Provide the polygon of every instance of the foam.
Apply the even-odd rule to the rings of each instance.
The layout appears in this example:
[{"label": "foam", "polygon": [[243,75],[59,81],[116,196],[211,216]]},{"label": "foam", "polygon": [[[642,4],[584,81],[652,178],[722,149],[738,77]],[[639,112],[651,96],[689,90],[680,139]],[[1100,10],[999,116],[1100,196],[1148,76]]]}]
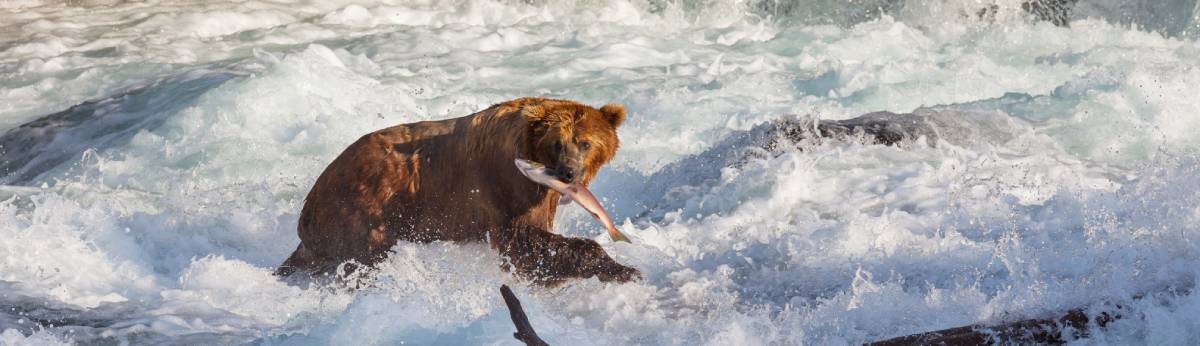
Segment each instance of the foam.
[{"label": "foam", "polygon": [[123,251],[129,251],[136,246],[124,237],[114,215],[100,208],[89,208],[57,196],[44,196],[34,199],[32,213],[18,213],[18,207],[11,200],[0,207],[6,238],[2,246],[4,255],[0,258],[1,280],[20,283],[21,288],[59,301],[86,307],[94,307],[103,303],[128,301],[130,295],[145,294],[156,286],[156,278],[140,265],[146,259],[125,257]]},{"label": "foam", "polygon": [[72,345],[68,340],[64,340],[46,331],[42,331],[29,335],[24,335],[13,329],[5,329],[0,335],[0,344],[16,346],[33,345],[41,345],[45,346],[54,345]]}]

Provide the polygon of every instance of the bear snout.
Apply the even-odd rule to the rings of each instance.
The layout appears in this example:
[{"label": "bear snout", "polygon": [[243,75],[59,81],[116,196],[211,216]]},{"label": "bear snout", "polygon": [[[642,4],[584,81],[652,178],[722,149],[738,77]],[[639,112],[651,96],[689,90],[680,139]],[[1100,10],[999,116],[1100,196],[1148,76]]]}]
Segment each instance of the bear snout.
[{"label": "bear snout", "polygon": [[572,183],[576,182],[576,179],[582,176],[582,167],[562,166],[554,170],[555,177],[564,182],[568,183]]}]

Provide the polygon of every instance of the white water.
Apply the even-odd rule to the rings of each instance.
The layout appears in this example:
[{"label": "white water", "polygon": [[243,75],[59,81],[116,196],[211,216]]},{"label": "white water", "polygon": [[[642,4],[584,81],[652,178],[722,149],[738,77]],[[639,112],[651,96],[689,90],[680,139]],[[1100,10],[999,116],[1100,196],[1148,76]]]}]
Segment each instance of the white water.
[{"label": "white water", "polygon": [[[104,343],[443,344],[517,343],[497,289],[503,282],[514,286],[540,336],[553,344],[852,344],[948,327],[1054,315],[1080,306],[1125,316],[1083,343],[1195,344],[1200,338],[1200,227],[1199,67],[1195,2],[1081,1],[1069,29],[1033,21],[1019,11],[1019,1],[811,1],[788,3],[622,1],[392,1],[387,4],[284,1],[59,4],[0,0],[0,130],[5,131],[0,230],[0,344]],[[618,157],[592,186],[634,244],[613,244],[583,212],[572,206],[559,215],[559,232],[595,238],[618,260],[643,270],[645,281],[615,286],[588,280],[551,290],[531,288],[497,269],[498,258],[482,244],[398,245],[365,290],[288,286],[269,273],[298,244],[294,228],[303,197],[323,167],[350,142],[366,132],[399,123],[466,115],[506,99],[534,95],[575,99],[595,105],[622,102],[630,111]],[[841,120],[880,110],[927,115],[946,127],[938,142],[891,147],[843,141],[815,142],[730,165],[713,157],[740,150],[737,134],[790,114]],[[994,21],[978,21],[968,14],[986,2],[1001,5]],[[39,127],[18,126],[43,118]]]}]

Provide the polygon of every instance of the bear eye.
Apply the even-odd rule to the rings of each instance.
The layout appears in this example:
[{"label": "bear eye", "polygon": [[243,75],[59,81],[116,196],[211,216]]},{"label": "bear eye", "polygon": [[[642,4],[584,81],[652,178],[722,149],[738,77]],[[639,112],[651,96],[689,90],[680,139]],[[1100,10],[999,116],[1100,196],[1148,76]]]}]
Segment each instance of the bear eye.
[{"label": "bear eye", "polygon": [[563,145],[561,141],[556,141],[554,144],[554,149],[557,151],[562,151],[563,147]]},{"label": "bear eye", "polygon": [[587,141],[581,141],[579,144],[580,148],[585,151],[589,150],[591,147],[590,143]]}]

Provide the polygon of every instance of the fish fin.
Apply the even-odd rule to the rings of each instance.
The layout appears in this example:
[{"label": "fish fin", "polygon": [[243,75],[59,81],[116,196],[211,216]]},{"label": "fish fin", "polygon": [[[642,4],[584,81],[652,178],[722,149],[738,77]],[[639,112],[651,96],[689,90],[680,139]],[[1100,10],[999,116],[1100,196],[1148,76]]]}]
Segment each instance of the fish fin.
[{"label": "fish fin", "polygon": [[618,242],[622,241],[628,243],[632,243],[632,241],[625,235],[619,231],[614,230],[613,232],[610,232],[610,236],[614,242]]}]

